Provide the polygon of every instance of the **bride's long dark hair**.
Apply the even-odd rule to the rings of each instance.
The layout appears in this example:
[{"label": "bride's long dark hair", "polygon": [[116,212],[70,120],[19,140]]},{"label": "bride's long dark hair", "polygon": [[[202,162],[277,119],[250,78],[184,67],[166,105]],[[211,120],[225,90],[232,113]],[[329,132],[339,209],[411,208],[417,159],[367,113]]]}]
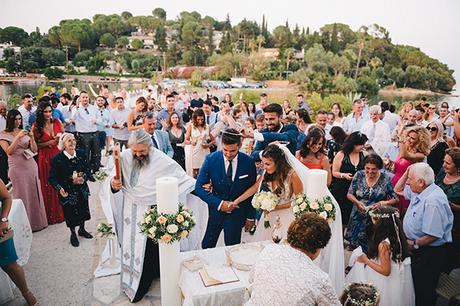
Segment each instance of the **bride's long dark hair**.
[{"label": "bride's long dark hair", "polygon": [[276,144],[272,144],[267,146],[263,152],[262,157],[271,159],[276,165],[276,169],[273,174],[265,173],[264,176],[263,183],[273,182],[274,188],[273,192],[279,196],[285,192],[284,184],[291,169],[291,167],[288,163],[285,155],[283,151]]},{"label": "bride's long dark hair", "polygon": [[[36,111],[36,130],[38,134],[38,139],[41,139],[43,135],[43,128],[45,124],[44,110],[49,107],[50,107],[52,111],[52,107],[51,104],[47,103],[40,103]],[[51,122],[52,124],[53,120],[51,117]]]}]

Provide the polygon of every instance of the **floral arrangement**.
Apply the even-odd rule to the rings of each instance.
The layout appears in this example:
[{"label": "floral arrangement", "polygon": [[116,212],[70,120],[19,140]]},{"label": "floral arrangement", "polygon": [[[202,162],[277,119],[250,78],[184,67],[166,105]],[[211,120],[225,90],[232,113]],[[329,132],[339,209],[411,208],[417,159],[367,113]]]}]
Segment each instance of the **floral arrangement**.
[{"label": "floral arrangement", "polygon": [[303,213],[307,212],[311,212],[316,214],[325,219],[328,223],[332,223],[336,217],[336,210],[331,197],[327,196],[321,199],[313,200],[309,199],[305,194],[297,194],[291,204],[295,218],[299,218]]},{"label": "floral arrangement", "polygon": [[[358,283],[351,283],[344,289],[344,293],[347,297],[345,305],[346,304],[348,304],[356,306],[373,306],[377,305],[378,301],[379,301],[380,295],[377,288],[373,285],[372,284]],[[372,296],[368,296],[360,298],[356,298],[351,297],[351,292],[353,287],[369,287],[372,291]]]},{"label": "floral arrangement", "polygon": [[103,237],[107,238],[113,235],[115,235],[114,234],[113,230],[112,225],[102,222],[97,225],[97,231],[101,237]]},{"label": "floral arrangement", "polygon": [[156,242],[160,241],[166,243],[170,244],[188,236],[190,232],[195,225],[194,219],[191,213],[181,205],[179,205],[179,211],[174,214],[160,214],[155,207],[145,213],[143,222],[140,224],[141,232],[151,239]]},{"label": "floral arrangement", "polygon": [[103,168],[102,168],[96,172],[95,175],[96,180],[100,181],[104,181],[108,176],[107,170]]},{"label": "floral arrangement", "polygon": [[[255,209],[259,211],[262,210],[264,211],[264,217],[266,217],[268,213],[269,212],[274,210],[279,203],[280,201],[279,197],[275,194],[271,192],[263,191],[258,191],[254,196],[252,200],[252,205]],[[270,224],[269,219],[265,218],[264,225],[265,228],[269,228]]]}]

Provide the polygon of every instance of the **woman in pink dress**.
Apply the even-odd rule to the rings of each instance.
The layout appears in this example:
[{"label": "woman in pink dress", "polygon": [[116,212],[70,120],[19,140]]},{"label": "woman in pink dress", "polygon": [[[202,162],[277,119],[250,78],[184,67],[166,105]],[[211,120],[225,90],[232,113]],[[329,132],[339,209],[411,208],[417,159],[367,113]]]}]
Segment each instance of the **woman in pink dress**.
[{"label": "woman in pink dress", "polygon": [[8,174],[13,186],[13,197],[22,200],[24,204],[32,230],[33,231],[40,231],[48,225],[43,199],[41,191],[37,165],[31,153],[37,151],[37,145],[29,130],[23,130],[22,121],[22,114],[17,110],[13,109],[8,112],[7,119],[6,128],[4,132],[0,133],[0,145],[8,155],[9,172]]},{"label": "woman in pink dress", "polygon": [[60,135],[63,133],[63,127],[61,122],[57,119],[52,119],[52,108],[50,104],[44,103],[39,106],[37,110],[36,122],[33,127],[33,131],[38,147],[38,167],[41,186],[48,222],[49,225],[64,222],[64,216],[62,208],[59,202],[57,193],[48,181],[50,166],[50,162],[53,157],[60,152],[57,146]]},{"label": "woman in pink dress", "polygon": [[[405,172],[410,165],[414,163],[423,161],[429,153],[431,141],[430,140],[430,134],[426,128],[419,126],[413,126],[405,129],[402,139],[399,140],[399,144],[400,152],[394,163],[394,172],[395,174],[392,180],[392,184],[395,185]],[[404,214],[410,202],[403,197],[399,196],[399,204],[398,208],[402,215]]]}]

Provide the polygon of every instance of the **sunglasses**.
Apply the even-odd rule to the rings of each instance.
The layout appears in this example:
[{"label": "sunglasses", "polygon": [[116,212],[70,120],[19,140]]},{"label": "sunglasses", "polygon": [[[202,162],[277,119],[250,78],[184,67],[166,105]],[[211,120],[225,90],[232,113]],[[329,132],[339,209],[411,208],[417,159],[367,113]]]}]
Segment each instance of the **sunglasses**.
[{"label": "sunglasses", "polygon": [[430,110],[436,110],[436,107],[429,107]]},{"label": "sunglasses", "polygon": [[438,131],[438,128],[434,127],[427,127],[427,130],[434,132]]}]

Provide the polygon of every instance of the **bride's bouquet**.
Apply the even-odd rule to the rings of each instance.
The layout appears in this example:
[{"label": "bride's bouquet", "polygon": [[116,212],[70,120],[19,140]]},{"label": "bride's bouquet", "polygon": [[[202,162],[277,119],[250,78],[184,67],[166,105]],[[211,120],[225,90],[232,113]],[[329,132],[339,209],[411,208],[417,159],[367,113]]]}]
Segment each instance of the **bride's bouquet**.
[{"label": "bride's bouquet", "polygon": [[279,203],[280,201],[279,197],[275,194],[271,192],[265,191],[258,191],[254,196],[252,200],[252,205],[255,209],[259,211],[262,210],[264,211],[264,225],[265,229],[270,227],[270,223],[268,219],[266,217],[268,213],[269,212],[274,210]]},{"label": "bride's bouquet", "polygon": [[326,196],[321,199],[312,200],[308,198],[305,194],[297,194],[291,204],[295,218],[299,218],[303,213],[307,212],[311,212],[316,214],[325,219],[330,224],[335,220],[336,216],[336,210],[331,197],[330,196]]}]

